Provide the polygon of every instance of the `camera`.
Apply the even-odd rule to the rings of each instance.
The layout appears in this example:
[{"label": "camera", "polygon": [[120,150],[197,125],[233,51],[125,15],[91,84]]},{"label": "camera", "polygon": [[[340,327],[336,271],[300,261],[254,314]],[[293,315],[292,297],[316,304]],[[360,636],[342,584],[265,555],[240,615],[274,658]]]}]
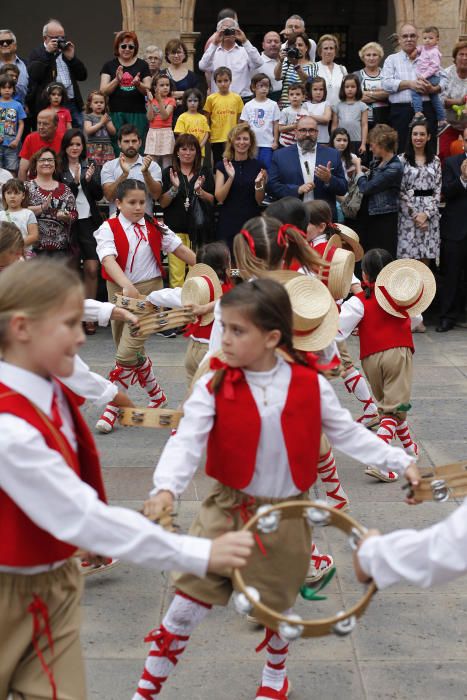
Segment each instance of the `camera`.
[{"label": "camera", "polygon": [[68,44],[69,43],[65,37],[57,37],[57,48],[61,51],[65,50]]},{"label": "camera", "polygon": [[223,31],[223,35],[226,36],[234,36],[236,32],[236,29],[232,27],[233,28],[225,28]]},{"label": "camera", "polygon": [[293,59],[298,60],[301,56],[300,50],[295,47],[290,47],[288,48],[287,49],[287,55],[288,59]]}]

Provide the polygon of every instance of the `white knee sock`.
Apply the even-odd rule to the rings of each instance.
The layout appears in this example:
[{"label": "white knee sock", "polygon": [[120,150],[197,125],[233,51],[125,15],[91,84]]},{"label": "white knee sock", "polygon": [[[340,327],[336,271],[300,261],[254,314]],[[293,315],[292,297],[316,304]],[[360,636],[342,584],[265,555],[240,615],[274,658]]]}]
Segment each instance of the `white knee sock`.
[{"label": "white knee sock", "polygon": [[152,700],[162,692],[162,685],[175,667],[188,642],[190,636],[192,632],[208,613],[211,607],[176,594],[164,618],[160,627],[149,633],[145,640],[152,642],[151,646],[137,690],[132,700]]},{"label": "white knee sock", "polygon": [[356,368],[344,378],[344,383],[346,388],[349,393],[353,393],[358,400],[363,404],[363,416],[357,421],[362,423],[365,418],[376,417],[378,414],[378,410],[371,395],[366,379]]}]

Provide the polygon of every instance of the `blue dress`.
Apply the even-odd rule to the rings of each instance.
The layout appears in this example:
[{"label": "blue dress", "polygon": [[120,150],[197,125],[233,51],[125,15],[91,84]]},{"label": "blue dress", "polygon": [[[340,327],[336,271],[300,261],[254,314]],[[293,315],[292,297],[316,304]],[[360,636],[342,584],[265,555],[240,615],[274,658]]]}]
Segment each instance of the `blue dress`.
[{"label": "blue dress", "polygon": [[[220,213],[217,230],[217,239],[225,241],[231,251],[233,238],[240,230],[247,220],[260,214],[260,208],[256,201],[254,181],[261,170],[261,164],[256,158],[239,161],[232,160],[232,164],[235,170],[235,176],[229,193],[223,204],[219,207]],[[216,164],[215,170],[223,173],[225,181],[228,177],[222,161]]]}]

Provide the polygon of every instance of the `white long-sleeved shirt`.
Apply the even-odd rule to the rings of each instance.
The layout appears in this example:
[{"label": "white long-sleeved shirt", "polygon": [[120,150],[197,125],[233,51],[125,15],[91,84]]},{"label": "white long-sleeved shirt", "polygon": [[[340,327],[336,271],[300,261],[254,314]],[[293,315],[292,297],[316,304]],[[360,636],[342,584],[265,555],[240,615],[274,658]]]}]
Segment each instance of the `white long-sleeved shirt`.
[{"label": "white long-sleeved shirt", "polygon": [[[207,49],[199,62],[199,69],[202,71],[208,71],[213,74],[216,69],[222,66],[228,67],[232,72],[232,82],[229,89],[243,97],[251,95],[250,80],[253,72],[259,72],[262,66],[263,61],[257,49],[248,40],[241,46],[235,44],[232,48],[228,50],[219,45],[211,43]],[[211,82],[211,92],[214,93],[219,91],[212,75]]]},{"label": "white long-sleeved shirt", "polygon": [[[288,393],[291,376],[291,365],[278,356],[276,367],[267,372],[244,372],[261,418],[261,430],[253,479],[243,491],[253,496],[276,498],[287,498],[301,493],[292,480],[281,424],[281,417]],[[215,397],[206,387],[214,373],[210,372],[196,382],[193,392],[184,405],[184,416],[179,425],[177,433],[167,442],[154,474],[154,493],[167,489],[177,496],[183,493],[190,482],[200,463],[215,419]],[[360,424],[354,422],[349,412],[341,406],[329,382],[319,375],[320,402],[322,429],[333,446],[351,457],[387,470],[393,470],[403,474],[412,460],[402,449],[388,446]]]},{"label": "white long-sleeved shirt", "polygon": [[441,522],[420,531],[408,529],[395,531],[386,535],[371,537],[364,541],[358,553],[359,562],[363,570],[373,578],[378,588],[383,589],[397,582],[407,581],[424,588],[444,583],[467,573],[467,498],[457,509]]},{"label": "white long-sleeved shirt", "polygon": [[[109,506],[100,501],[94,489],[82,481],[66,463],[60,453],[48,447],[41,433],[25,420],[8,413],[1,413],[0,418],[0,486],[35,524],[59,539],[84,549],[119,558],[151,568],[188,571],[200,576],[205,575],[211,548],[210,541],[196,537],[180,536],[165,531],[130,509]],[[24,396],[50,417],[53,394],[55,388],[63,424],[61,430],[75,450],[76,442],[72,421],[66,400],[57,385],[35,374],[5,362],[0,362],[0,381]],[[0,561],[0,570],[31,574],[54,567],[49,565],[19,569],[2,566]]]},{"label": "white long-sleeved shirt", "polygon": [[[339,328],[336,339],[338,343],[346,339],[358,325],[364,316],[364,305],[358,297],[354,296],[342,304],[339,319]],[[420,314],[415,316],[411,317],[411,328],[412,330],[420,324],[423,320],[423,316]]]},{"label": "white long-sleeved shirt", "polygon": [[[124,230],[129,242],[129,250],[124,273],[133,284],[161,276],[161,272],[156,261],[148,240],[140,239],[135,230],[135,224],[119,214],[118,218]],[[118,256],[114,235],[107,220],[93,233],[97,243],[96,251],[101,263],[106,256]],[[181,244],[181,240],[170,228],[163,226],[164,233],[162,237],[161,250],[167,253],[173,253]],[[147,238],[146,220],[142,217],[137,223],[143,230]]]}]

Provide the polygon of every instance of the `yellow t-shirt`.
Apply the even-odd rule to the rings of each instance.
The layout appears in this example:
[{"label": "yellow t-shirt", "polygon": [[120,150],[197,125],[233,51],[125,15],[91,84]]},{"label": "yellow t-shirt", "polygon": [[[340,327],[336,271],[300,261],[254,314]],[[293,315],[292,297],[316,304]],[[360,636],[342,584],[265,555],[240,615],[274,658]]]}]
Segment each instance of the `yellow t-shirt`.
[{"label": "yellow t-shirt", "polygon": [[[207,120],[204,114],[184,112],[178,118],[173,131],[178,134],[191,134],[195,136],[200,144],[206,133],[210,133],[210,128]],[[205,156],[205,149],[203,145],[202,151],[202,155]]]},{"label": "yellow t-shirt", "polygon": [[203,110],[210,115],[211,121],[211,143],[221,143],[225,142],[230,131],[237,123],[244,106],[241,97],[236,93],[230,92],[226,95],[222,95],[218,93],[213,93],[208,96]]}]

